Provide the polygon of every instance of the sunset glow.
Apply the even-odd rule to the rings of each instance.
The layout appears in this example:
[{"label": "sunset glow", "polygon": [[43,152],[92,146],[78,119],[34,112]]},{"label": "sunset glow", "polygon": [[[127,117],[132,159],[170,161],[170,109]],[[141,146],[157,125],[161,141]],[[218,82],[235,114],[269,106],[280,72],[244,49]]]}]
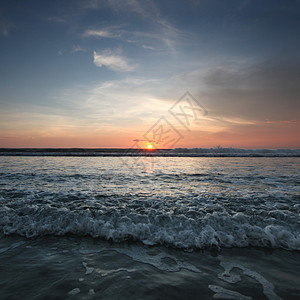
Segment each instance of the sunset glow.
[{"label": "sunset glow", "polygon": [[[41,6],[34,1],[5,1],[1,4],[0,37],[0,147],[86,147],[90,148],[113,147],[128,148],[132,146],[132,140],[154,140],[161,148],[192,147],[212,147],[216,146],[254,148],[299,148],[300,123],[299,118],[300,73],[299,36],[300,21],[299,4],[292,8],[287,4],[278,5],[268,1],[258,4],[254,1],[247,2],[183,1],[168,2],[152,1],[109,1],[88,0],[71,2],[61,0],[60,4],[50,1]],[[172,110],[187,91],[199,102],[197,106],[181,105],[173,115]],[[168,126],[161,126],[157,122],[162,116]],[[168,131],[173,133],[168,137],[159,136]],[[203,111],[196,119],[195,115],[197,109]],[[157,132],[151,132],[155,125]],[[143,143],[139,146],[150,148]]]}]

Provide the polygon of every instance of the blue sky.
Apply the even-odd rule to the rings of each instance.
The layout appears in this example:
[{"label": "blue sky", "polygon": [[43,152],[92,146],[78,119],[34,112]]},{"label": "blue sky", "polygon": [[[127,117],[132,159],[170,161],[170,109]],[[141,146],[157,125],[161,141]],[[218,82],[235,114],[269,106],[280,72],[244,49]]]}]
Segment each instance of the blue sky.
[{"label": "blue sky", "polygon": [[[298,135],[299,131],[300,61],[300,1],[147,1],[125,0],[26,1],[2,0],[0,4],[0,147],[130,147],[133,139],[142,139],[144,133],[164,114],[184,137],[177,146],[186,147],[211,147],[217,145],[252,148],[294,148],[300,146]],[[167,111],[188,90],[209,112],[201,121],[191,124],[191,130],[185,131]]]}]

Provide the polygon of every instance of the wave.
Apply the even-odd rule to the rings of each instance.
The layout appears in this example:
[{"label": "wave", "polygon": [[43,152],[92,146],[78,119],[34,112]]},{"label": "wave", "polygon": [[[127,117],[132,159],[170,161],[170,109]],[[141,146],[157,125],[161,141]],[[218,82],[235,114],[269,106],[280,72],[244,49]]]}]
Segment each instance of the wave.
[{"label": "wave", "polygon": [[259,247],[282,248],[292,250],[300,250],[300,238],[299,221],[290,217],[290,212],[275,210],[251,216],[243,213],[228,214],[223,208],[209,207],[209,205],[200,211],[189,210],[184,213],[173,211],[161,211],[159,204],[156,200],[150,199],[145,201],[145,205],[134,210],[130,209],[105,206],[94,208],[82,203],[73,203],[73,208],[63,207],[55,207],[48,204],[25,206],[14,209],[4,206],[0,214],[0,231],[2,236],[16,234],[29,238],[47,235],[59,236],[69,234],[107,239],[115,242],[126,241],[139,241],[147,245],[165,245],[183,249],[191,249],[217,247],[241,247],[254,246]]}]

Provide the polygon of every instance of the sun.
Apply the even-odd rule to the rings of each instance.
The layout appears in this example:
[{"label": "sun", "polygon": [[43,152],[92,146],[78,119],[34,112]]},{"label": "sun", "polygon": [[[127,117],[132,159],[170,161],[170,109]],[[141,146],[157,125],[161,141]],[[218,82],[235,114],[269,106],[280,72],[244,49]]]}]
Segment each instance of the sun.
[{"label": "sun", "polygon": [[153,145],[152,144],[148,144],[147,148],[149,149],[149,150],[153,148]]}]

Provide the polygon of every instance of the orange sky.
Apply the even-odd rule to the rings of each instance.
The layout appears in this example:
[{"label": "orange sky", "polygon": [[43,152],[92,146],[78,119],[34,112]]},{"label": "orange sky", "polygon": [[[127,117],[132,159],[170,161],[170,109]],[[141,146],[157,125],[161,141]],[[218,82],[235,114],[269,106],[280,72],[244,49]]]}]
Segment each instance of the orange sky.
[{"label": "orange sky", "polygon": [[[276,123],[267,122],[263,123],[248,125],[235,125],[227,128],[217,122],[213,128],[210,121],[206,129],[204,125],[199,128],[196,126],[190,131],[185,130],[182,126],[178,125],[177,130],[182,134],[182,138],[174,145],[152,142],[158,148],[189,148],[208,148],[217,146],[253,149],[258,148],[269,148],[273,149],[280,148],[300,148],[298,134],[300,131],[299,122],[293,123],[284,122]],[[60,131],[59,130],[47,132],[47,127],[43,132],[39,131],[29,130],[9,132],[8,134],[3,133],[0,142],[0,147],[23,148],[52,148],[128,148],[133,146],[135,139],[140,139],[139,143],[140,147],[147,147],[148,143],[143,136],[151,127],[145,127],[138,130],[117,128],[113,130],[91,130],[91,132],[83,130],[79,131],[69,129]],[[149,142],[153,141],[149,138]]]}]

